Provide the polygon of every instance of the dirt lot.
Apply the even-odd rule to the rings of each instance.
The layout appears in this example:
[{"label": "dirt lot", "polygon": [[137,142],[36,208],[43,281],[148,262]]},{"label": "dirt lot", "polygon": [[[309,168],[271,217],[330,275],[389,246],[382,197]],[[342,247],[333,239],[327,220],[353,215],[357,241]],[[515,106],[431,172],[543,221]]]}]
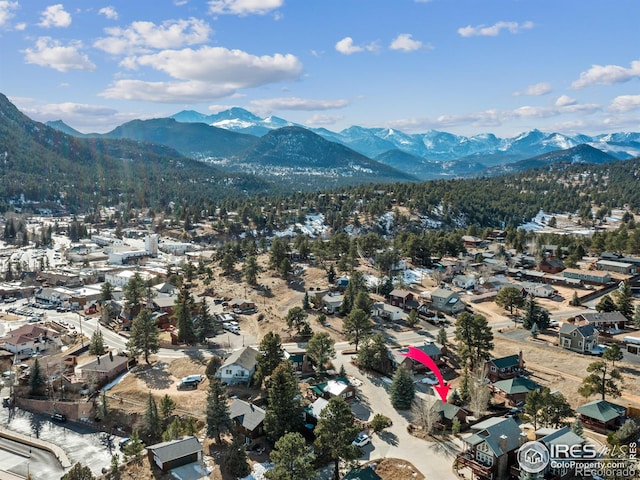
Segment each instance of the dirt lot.
[{"label": "dirt lot", "polygon": [[424,475],[419,472],[411,463],[400,459],[392,458],[386,458],[379,461],[369,463],[371,464],[375,464],[375,472],[384,480],[405,480],[409,479],[418,480],[424,480]]}]

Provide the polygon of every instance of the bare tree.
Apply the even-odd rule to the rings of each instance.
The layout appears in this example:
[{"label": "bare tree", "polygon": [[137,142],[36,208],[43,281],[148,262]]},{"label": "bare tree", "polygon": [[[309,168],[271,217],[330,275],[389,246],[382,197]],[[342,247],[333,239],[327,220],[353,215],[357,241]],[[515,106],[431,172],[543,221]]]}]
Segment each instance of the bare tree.
[{"label": "bare tree", "polygon": [[489,387],[485,378],[485,370],[484,365],[475,369],[470,375],[469,390],[469,407],[475,417],[478,418],[483,415],[486,411],[491,395]]},{"label": "bare tree", "polygon": [[416,398],[413,403],[413,412],[421,426],[426,434],[431,434],[435,428],[440,417],[438,412],[436,410],[436,401],[429,398],[424,399]]}]

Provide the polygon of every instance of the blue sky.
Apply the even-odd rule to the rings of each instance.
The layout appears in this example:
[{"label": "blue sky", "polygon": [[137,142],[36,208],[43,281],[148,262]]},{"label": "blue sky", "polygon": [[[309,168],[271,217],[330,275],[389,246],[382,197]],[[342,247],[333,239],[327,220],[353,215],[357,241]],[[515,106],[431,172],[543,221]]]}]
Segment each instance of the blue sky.
[{"label": "blue sky", "polygon": [[361,0],[68,0],[59,3],[36,0],[0,0],[0,90],[28,115],[40,121],[60,119],[82,132],[105,132],[131,119],[167,116],[187,108],[210,114],[237,105],[262,116],[275,115],[298,123],[338,131],[353,125],[396,128],[411,134],[437,129],[464,135],[490,132],[506,137],[535,128],[546,131],[593,134],[620,131],[640,131],[640,50],[636,32],[640,8],[638,0]]}]

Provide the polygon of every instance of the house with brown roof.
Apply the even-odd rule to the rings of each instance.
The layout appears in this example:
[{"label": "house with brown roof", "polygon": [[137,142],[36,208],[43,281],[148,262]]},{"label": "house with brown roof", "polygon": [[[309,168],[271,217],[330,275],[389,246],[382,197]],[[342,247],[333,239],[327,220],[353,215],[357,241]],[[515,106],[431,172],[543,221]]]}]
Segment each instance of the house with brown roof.
[{"label": "house with brown roof", "polygon": [[575,316],[575,325],[592,325],[601,330],[616,329],[623,330],[629,321],[623,314],[618,311],[606,312],[599,312],[588,311],[579,314]]},{"label": "house with brown roof", "polygon": [[230,384],[237,384],[242,383],[249,385],[256,368],[258,351],[251,347],[246,347],[237,350],[230,355],[218,369],[215,376],[225,383]]},{"label": "house with brown roof", "polygon": [[401,289],[395,289],[390,292],[389,297],[389,302],[391,305],[405,309],[413,308],[417,308],[418,304],[413,293],[407,290]]},{"label": "house with brown roof", "polygon": [[99,356],[84,363],[76,365],[74,369],[75,375],[83,382],[90,382],[100,384],[109,382],[128,369],[128,357],[121,355],[114,355],[111,351],[109,353]]},{"label": "house with brown roof", "polygon": [[55,330],[36,324],[28,323],[8,332],[4,337],[0,338],[0,347],[12,353],[19,355],[28,355],[46,351],[53,347],[58,349],[62,344],[60,333]]}]

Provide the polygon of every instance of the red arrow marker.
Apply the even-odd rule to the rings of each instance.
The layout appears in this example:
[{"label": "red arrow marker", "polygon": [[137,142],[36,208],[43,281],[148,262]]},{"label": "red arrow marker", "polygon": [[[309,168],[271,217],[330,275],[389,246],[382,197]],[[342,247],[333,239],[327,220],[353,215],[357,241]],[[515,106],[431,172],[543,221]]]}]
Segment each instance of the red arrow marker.
[{"label": "red arrow marker", "polygon": [[439,382],[439,385],[434,387],[444,404],[445,403],[451,386],[445,384],[441,373],[438,367],[433,360],[423,351],[417,348],[409,346],[409,352],[403,355],[425,365],[428,369],[432,370]]}]

